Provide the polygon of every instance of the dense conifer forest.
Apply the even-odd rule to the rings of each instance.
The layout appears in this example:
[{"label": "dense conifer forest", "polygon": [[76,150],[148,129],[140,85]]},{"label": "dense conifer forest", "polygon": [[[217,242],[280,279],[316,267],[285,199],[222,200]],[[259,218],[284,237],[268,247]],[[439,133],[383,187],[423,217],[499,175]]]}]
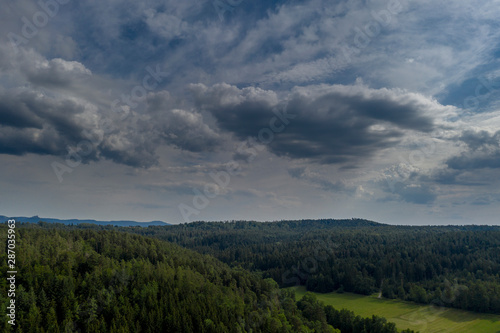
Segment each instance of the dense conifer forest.
[{"label": "dense conifer forest", "polygon": [[[297,303],[293,292],[279,287],[275,280],[263,277],[261,272],[251,272],[241,267],[231,267],[210,255],[198,253],[170,242],[132,233],[150,233],[160,238],[168,238],[171,232],[178,235],[178,242],[189,237],[182,227],[168,231],[154,228],[122,228],[87,225],[70,226],[42,223],[17,225],[17,255],[16,326],[8,325],[6,320],[0,322],[0,331],[5,332],[234,332],[365,332],[397,333],[395,325],[380,317],[362,318],[349,311],[325,306],[309,293]],[[230,224],[196,224],[189,226],[205,235],[203,229],[212,229],[215,238],[224,237],[224,229]],[[0,255],[0,269],[7,272],[5,248]],[[9,300],[1,293],[0,302],[5,309]],[[7,283],[4,278],[0,283],[0,289],[7,290]],[[7,226],[1,225],[2,235],[7,235]],[[193,237],[194,243],[211,241]],[[228,242],[229,249],[236,244]],[[243,254],[248,249],[242,247]]]},{"label": "dense conifer forest", "polygon": [[318,220],[284,221],[266,223],[237,221],[213,223],[200,222],[168,227],[132,228],[127,230],[173,242],[201,253],[211,255],[232,266],[259,272],[266,278],[272,278],[282,287],[297,285],[306,285],[308,290],[317,292],[346,291],[367,295],[378,292],[385,297],[488,313],[500,313],[500,228],[489,226],[392,226],[359,219],[343,220]]}]

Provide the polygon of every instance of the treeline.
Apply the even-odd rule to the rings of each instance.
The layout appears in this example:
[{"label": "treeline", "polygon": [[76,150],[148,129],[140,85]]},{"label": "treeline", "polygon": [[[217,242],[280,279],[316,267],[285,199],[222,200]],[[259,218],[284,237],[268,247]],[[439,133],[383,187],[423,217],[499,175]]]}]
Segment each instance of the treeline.
[{"label": "treeline", "polygon": [[[297,303],[292,291],[280,290],[275,280],[262,278],[241,268],[232,268],[211,256],[201,254],[164,241],[117,231],[112,227],[79,226],[75,227],[40,223],[17,225],[17,267],[16,314],[15,332],[301,332],[340,332],[340,327],[362,327],[362,331],[351,332],[397,332],[393,324],[385,322],[383,318],[364,319],[352,316],[334,316],[335,311],[308,297]],[[0,254],[0,269],[7,272],[5,248]],[[15,331],[5,320],[0,322],[0,332]],[[0,303],[6,309],[8,300],[2,292]],[[8,290],[4,278],[0,283],[1,290]],[[3,224],[0,228],[0,235],[6,235],[6,228]]]},{"label": "treeline", "polygon": [[500,228],[484,226],[440,226],[426,227],[390,226],[364,220],[319,220],[283,221],[270,223],[248,222],[193,223],[166,227],[132,228],[122,230],[151,236],[170,241],[205,254],[209,254],[232,266],[262,272],[263,276],[274,279],[283,287],[294,285],[306,285],[308,290],[317,292],[346,291],[362,294],[369,294],[381,291],[384,297],[401,299],[480,312],[500,313]]},{"label": "treeline", "polygon": [[[305,317],[312,321],[321,323],[325,322],[330,325],[339,328],[342,333],[357,333],[372,332],[383,333],[398,332],[394,323],[388,323],[385,318],[374,315],[370,318],[364,318],[357,316],[351,311],[345,309],[337,310],[330,305],[325,307],[322,303],[318,301],[314,294],[310,293],[306,293],[302,299],[298,303],[298,308],[301,310]],[[402,333],[410,333],[414,331],[407,329],[400,332]]]}]

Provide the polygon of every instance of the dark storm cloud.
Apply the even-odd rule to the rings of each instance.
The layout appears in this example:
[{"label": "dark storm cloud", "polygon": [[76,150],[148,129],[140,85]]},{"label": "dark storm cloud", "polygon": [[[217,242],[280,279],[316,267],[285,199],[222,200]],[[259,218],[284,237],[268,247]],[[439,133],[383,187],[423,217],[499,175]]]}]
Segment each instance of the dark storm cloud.
[{"label": "dark storm cloud", "polygon": [[84,163],[92,160],[107,159],[117,163],[137,167],[149,167],[158,163],[157,148],[164,144],[172,145],[182,150],[193,152],[213,151],[221,144],[221,137],[205,123],[199,113],[178,109],[166,91],[150,94],[146,102],[146,113],[140,114],[131,112],[128,117],[116,113],[108,114],[91,104],[75,99],[51,96],[41,92],[29,90],[22,91],[14,90],[0,93],[0,153],[15,155],[23,155],[29,153],[64,157],[77,147],[84,145],[87,152],[80,154]]},{"label": "dark storm cloud", "polygon": [[210,112],[217,120],[219,126],[228,131],[235,133],[239,138],[244,139],[250,136],[255,136],[262,128],[267,127],[271,117],[273,117],[272,109],[277,109],[279,101],[277,95],[272,91],[264,90],[252,87],[241,89],[241,90],[234,86],[226,84],[217,84],[209,88],[201,84],[191,85],[191,88],[194,93],[197,106]]},{"label": "dark storm cloud", "polygon": [[158,165],[158,157],[155,152],[155,146],[143,142],[139,140],[133,142],[127,141],[127,149],[123,148],[116,145],[114,139],[105,139],[101,145],[97,148],[100,158],[107,159],[119,164],[121,164],[137,168],[147,168]]},{"label": "dark storm cloud", "polygon": [[0,97],[0,124],[4,126],[8,126],[18,128],[20,129],[25,128],[35,128],[42,129],[42,120],[35,114],[29,109],[27,105],[14,96],[1,94]]},{"label": "dark storm cloud", "polygon": [[[84,107],[71,100],[57,100],[46,96],[42,94],[29,91],[19,92],[0,93],[0,152],[16,155],[22,155],[27,153],[59,155],[64,152],[67,145],[74,144],[83,139],[81,135],[82,127],[75,118],[84,114]],[[84,118],[79,121],[84,122]]]},{"label": "dark storm cloud", "polygon": [[277,155],[295,158],[307,158],[324,164],[350,163],[370,157],[378,151],[396,145],[405,134],[405,129],[421,132],[431,132],[434,126],[429,113],[440,108],[438,104],[418,94],[412,94],[397,90],[380,89],[374,90],[361,85],[347,86],[336,85],[330,86],[325,85],[297,88],[287,97],[279,99],[275,92],[252,87],[242,89],[226,84],[219,84],[209,87],[199,84],[191,86],[198,107],[208,111],[215,117],[220,127],[235,134],[238,138],[243,139],[257,135],[261,129],[269,127],[270,121],[277,114],[291,115],[285,122],[289,122],[282,133],[277,133],[274,139],[269,145],[270,150]]},{"label": "dark storm cloud", "polygon": [[53,133],[49,132],[46,132],[38,136],[36,140],[32,140],[36,133],[34,131],[25,129],[23,130],[1,127],[0,138],[0,154],[23,155],[27,153],[31,153],[43,155],[50,154],[61,153],[63,147],[53,141],[54,137]]},{"label": "dark storm cloud", "polygon": [[477,132],[473,131],[466,131],[458,138],[463,142],[471,149],[474,150],[485,148],[488,146],[493,147],[500,147],[500,131],[496,132],[495,134],[491,134],[486,131],[481,131]]},{"label": "dark storm cloud", "polygon": [[[188,111],[182,108],[183,102],[179,103],[170,98],[169,92],[159,90],[151,93],[132,109],[114,108],[121,112],[112,112],[109,105],[111,97],[110,81],[95,75],[81,63],[76,61],[68,61],[60,58],[48,59],[33,49],[21,48],[15,53],[10,47],[0,44],[0,55],[6,56],[0,60],[0,79],[4,79],[1,83],[7,83],[5,89],[0,90],[0,153],[15,155],[23,155],[29,153],[67,158],[70,154],[76,152],[83,163],[105,159],[133,167],[149,167],[158,164],[157,148],[166,144],[191,152],[214,151],[221,141],[219,135],[203,122],[203,118],[199,113]],[[115,88],[120,89],[124,85],[117,84]],[[130,94],[130,90],[122,95]]]},{"label": "dark storm cloud", "polygon": [[500,168],[500,151],[489,153],[474,153],[476,152],[467,153],[461,154],[463,155],[453,157],[447,160],[447,164],[450,168],[460,170],[465,170],[487,168]]},{"label": "dark storm cloud", "polygon": [[500,167],[500,131],[493,134],[491,134],[485,131],[466,131],[457,139],[466,144],[467,149],[459,155],[449,158],[446,162],[449,168],[456,170],[470,170],[486,168],[496,169]]}]

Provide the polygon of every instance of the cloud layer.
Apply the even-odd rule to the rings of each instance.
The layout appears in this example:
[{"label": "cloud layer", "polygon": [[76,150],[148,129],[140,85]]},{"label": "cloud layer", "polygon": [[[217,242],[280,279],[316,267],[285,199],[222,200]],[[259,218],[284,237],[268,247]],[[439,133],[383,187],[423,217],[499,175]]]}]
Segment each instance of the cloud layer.
[{"label": "cloud layer", "polygon": [[[193,188],[212,187],[210,174],[223,175],[229,162],[237,165],[239,174],[231,176],[221,202],[212,199],[209,207],[197,217],[209,219],[361,216],[397,223],[406,214],[415,223],[447,221],[467,223],[475,218],[496,222],[500,180],[500,103],[498,99],[500,80],[498,9],[496,1],[451,2],[446,6],[434,1],[381,0],[365,1],[226,1],[218,10],[212,1],[119,0],[110,2],[67,2],[49,10],[37,2],[21,0],[5,4],[0,14],[0,27],[4,38],[0,40],[0,155],[4,189],[16,189],[25,198],[47,197],[47,215],[54,216],[51,207],[60,211],[91,211],[98,215],[81,218],[119,219],[109,211],[158,219],[179,219],[178,204],[192,202]],[[68,168],[62,183],[55,177],[51,165],[55,161]],[[26,209],[5,194],[0,199],[6,208]],[[140,207],[156,207],[152,210],[129,208],[141,197]],[[88,208],[80,203],[95,200]],[[11,215],[29,215],[16,211]]]},{"label": "cloud layer", "polygon": [[413,131],[428,133],[433,131],[435,127],[431,115],[446,112],[448,108],[424,96],[395,89],[371,89],[361,84],[351,85],[326,85],[297,87],[289,94],[279,99],[277,92],[250,87],[241,89],[227,84],[219,84],[209,87],[199,84],[192,86],[198,107],[214,116],[222,129],[229,131],[240,139],[255,136],[263,129],[270,127],[270,121],[278,115],[285,119],[274,125],[279,133],[269,144],[270,150],[279,156],[309,160],[329,164],[338,164],[353,163],[370,157],[380,150],[396,146],[407,133]]}]

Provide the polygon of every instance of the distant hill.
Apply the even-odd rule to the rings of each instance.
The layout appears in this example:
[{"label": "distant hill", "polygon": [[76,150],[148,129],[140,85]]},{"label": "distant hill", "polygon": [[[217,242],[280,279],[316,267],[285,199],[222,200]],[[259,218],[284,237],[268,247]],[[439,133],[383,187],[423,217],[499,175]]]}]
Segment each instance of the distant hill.
[{"label": "distant hill", "polygon": [[179,225],[178,228],[207,230],[256,230],[279,231],[285,230],[304,231],[321,229],[344,228],[378,227],[388,227],[389,225],[359,218],[352,218],[348,219],[313,219],[291,220],[284,220],[268,222],[244,221],[240,221],[208,222],[200,221]]},{"label": "distant hill", "polygon": [[68,219],[42,218],[38,216],[28,217],[9,217],[0,215],[0,222],[3,223],[9,219],[13,219],[19,222],[37,223],[41,221],[49,223],[61,223],[67,225],[75,225],[85,223],[99,225],[110,225],[124,227],[139,226],[143,227],[154,226],[166,226],[171,224],[162,221],[140,222],[126,220],[116,221],[104,221],[88,220]]}]

